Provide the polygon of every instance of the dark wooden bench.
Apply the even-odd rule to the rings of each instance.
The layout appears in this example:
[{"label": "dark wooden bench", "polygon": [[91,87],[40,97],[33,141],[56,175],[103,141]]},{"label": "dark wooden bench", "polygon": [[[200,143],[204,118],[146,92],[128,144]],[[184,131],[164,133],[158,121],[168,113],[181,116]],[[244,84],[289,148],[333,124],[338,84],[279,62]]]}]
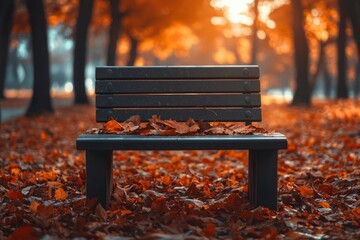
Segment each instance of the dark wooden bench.
[{"label": "dark wooden bench", "polygon": [[[240,66],[198,66],[114,67],[96,67],[96,122],[105,122],[112,118],[123,121],[134,115],[140,115],[142,120],[146,120],[158,114],[163,119],[171,119],[179,121],[185,121],[190,117],[196,120],[200,120],[216,122],[242,122],[248,124],[261,121],[261,105],[259,71],[259,67],[255,65],[244,65]],[[273,209],[277,209],[277,171],[278,149],[287,149],[287,139],[283,134],[259,135],[227,135],[183,136],[151,136],[100,134],[81,134],[77,140],[77,149],[86,151],[86,178],[87,198],[97,197],[102,205],[107,208],[110,202],[112,187],[112,158],[113,150],[218,150],[222,149],[249,150],[249,202],[255,206],[261,205]]]}]

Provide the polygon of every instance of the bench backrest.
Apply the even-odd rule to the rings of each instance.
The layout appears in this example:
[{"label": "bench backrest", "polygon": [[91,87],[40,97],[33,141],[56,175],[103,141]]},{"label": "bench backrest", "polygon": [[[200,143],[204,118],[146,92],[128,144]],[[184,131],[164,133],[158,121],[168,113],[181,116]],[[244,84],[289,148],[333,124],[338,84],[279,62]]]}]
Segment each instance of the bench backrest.
[{"label": "bench backrest", "polygon": [[112,118],[121,122],[134,115],[139,115],[144,122],[154,115],[158,115],[163,119],[171,119],[179,121],[185,121],[190,117],[196,120],[213,121],[242,121],[247,123],[261,121],[261,107],[259,72],[259,67],[255,65],[217,65],[213,66],[166,66],[132,67],[117,67],[109,66],[96,68],[96,122],[105,122]]}]

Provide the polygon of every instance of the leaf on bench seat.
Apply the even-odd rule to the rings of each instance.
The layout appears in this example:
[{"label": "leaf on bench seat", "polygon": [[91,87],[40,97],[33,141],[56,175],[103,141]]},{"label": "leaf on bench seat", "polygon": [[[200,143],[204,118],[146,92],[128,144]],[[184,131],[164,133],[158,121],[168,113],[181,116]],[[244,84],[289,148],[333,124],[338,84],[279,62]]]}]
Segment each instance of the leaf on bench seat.
[{"label": "leaf on bench seat", "polygon": [[[141,121],[139,116],[137,115],[136,115],[131,117],[122,123],[120,123],[113,119],[110,120],[103,125],[103,129],[100,130],[103,130],[98,132],[100,133],[105,132],[103,133],[120,134],[131,134],[133,133],[140,128],[140,125]],[[97,132],[93,129],[91,129],[91,130],[87,132]]]},{"label": "leaf on bench seat", "polygon": [[235,135],[239,134],[246,135],[250,135],[258,133],[269,133],[266,129],[257,127],[252,125],[244,126],[244,123],[224,123],[222,122],[212,123],[201,121],[196,122],[194,119],[190,118],[185,122],[179,122],[171,119],[161,120],[160,116],[154,115],[149,119],[147,123],[141,122],[140,116],[136,115],[121,123],[120,123],[113,119],[110,120],[103,125],[103,128],[99,129],[93,128],[87,131],[87,133],[94,134],[102,133],[115,134],[138,134],[143,136],[150,135],[200,135]]},{"label": "leaf on bench seat", "polygon": [[123,128],[121,124],[115,120],[113,119],[110,120],[103,125],[104,129],[105,132],[108,133],[117,133],[123,130]]},{"label": "leaf on bench seat", "polygon": [[235,124],[231,126],[230,125],[229,130],[233,131],[233,134],[243,134],[247,135],[257,133],[268,133],[268,131],[267,130],[263,128],[259,128],[252,125],[242,126],[244,125],[239,124]]},{"label": "leaf on bench seat", "polygon": [[132,116],[123,122],[127,123],[131,123],[135,125],[140,125],[141,121],[141,119],[139,115],[136,115]]}]

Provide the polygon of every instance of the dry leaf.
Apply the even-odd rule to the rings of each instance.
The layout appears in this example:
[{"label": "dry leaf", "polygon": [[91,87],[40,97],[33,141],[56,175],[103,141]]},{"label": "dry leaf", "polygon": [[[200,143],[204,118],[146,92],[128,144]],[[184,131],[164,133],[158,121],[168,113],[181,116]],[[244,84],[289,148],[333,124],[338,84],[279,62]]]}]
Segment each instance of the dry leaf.
[{"label": "dry leaf", "polygon": [[61,201],[66,200],[68,196],[67,197],[67,193],[62,189],[64,188],[59,188],[55,190],[55,199],[59,201]]},{"label": "dry leaf", "polygon": [[21,200],[23,199],[23,194],[21,192],[14,190],[9,190],[7,194],[10,199],[14,201]]},{"label": "dry leaf", "polygon": [[314,192],[313,189],[310,188],[306,186],[299,186],[295,189],[297,189],[302,197],[312,197],[314,196]]}]

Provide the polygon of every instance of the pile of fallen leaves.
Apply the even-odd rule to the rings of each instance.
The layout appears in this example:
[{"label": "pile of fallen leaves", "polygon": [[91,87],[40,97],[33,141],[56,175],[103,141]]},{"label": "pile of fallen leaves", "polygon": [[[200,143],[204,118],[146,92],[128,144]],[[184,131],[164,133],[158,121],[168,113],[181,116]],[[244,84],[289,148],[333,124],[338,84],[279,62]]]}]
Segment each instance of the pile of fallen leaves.
[{"label": "pile of fallen leaves", "polygon": [[244,124],[237,122],[233,123],[227,122],[205,122],[201,120],[197,122],[194,119],[190,118],[185,122],[180,122],[173,120],[161,120],[160,116],[155,115],[146,122],[142,122],[139,115],[135,115],[121,123],[113,119],[110,120],[103,124],[103,128],[92,128],[86,131],[87,133],[96,134],[137,134],[145,136],[150,135],[232,135],[239,134],[248,135],[260,133],[268,133],[268,131],[264,128],[257,127],[253,125],[244,126]]},{"label": "pile of fallen leaves", "polygon": [[317,103],[311,108],[297,108],[274,104],[264,107],[264,122],[260,125],[284,133],[289,139],[289,150],[279,151],[278,212],[261,207],[254,208],[248,203],[247,182],[247,152],[240,151],[114,151],[114,188],[110,207],[107,211],[93,199],[85,200],[85,186],[86,182],[84,152],[75,150],[76,137],[95,124],[94,106],[58,108],[55,115],[32,118],[21,118],[1,124],[0,147],[0,239],[68,239],[74,238],[97,239],[244,239],[248,238],[309,239],[360,239],[360,137],[358,133],[360,126],[360,99],[336,102]]}]

